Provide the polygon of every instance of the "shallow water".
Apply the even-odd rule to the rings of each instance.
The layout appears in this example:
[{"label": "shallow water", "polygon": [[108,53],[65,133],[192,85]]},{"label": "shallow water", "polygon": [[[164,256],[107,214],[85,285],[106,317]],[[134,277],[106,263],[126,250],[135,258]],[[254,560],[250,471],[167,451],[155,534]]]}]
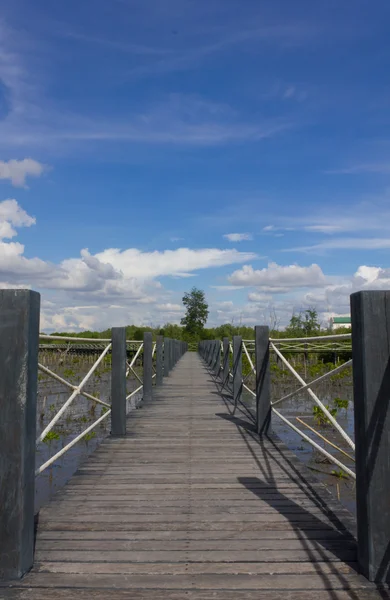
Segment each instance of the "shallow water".
[{"label": "shallow water", "polygon": [[[84,461],[99,445],[110,432],[111,428],[110,415],[100,423],[86,439],[82,439],[71,448],[36,478],[35,507],[36,512],[49,500],[52,495],[66,483]],[[84,431],[106,411],[104,406],[89,399],[79,395],[73,401],[52,429],[53,435],[37,445],[36,454],[36,469],[64,447],[78,435]],[[51,378],[45,377],[39,381],[38,387],[37,410],[37,437],[54,417],[72,393],[72,390]],[[93,376],[84,389],[92,395],[109,404],[111,403],[111,372],[106,368],[104,371]],[[75,385],[81,381],[91,365],[86,363],[70,375],[66,365],[61,367],[49,365],[49,368]],[[129,400],[127,404],[127,411],[134,410],[142,398],[142,391]],[[140,385],[135,379],[129,378],[127,384],[128,394]]]},{"label": "shallow water", "polygon": [[[351,513],[356,514],[355,488],[354,480],[350,477],[340,476],[340,467],[334,464],[330,464],[323,455],[274,414],[272,420],[272,429],[281,439],[297,456],[332,492],[348,509]],[[354,462],[327,444],[296,420],[296,416],[300,418],[337,446],[353,457],[355,453],[338,431],[330,424],[324,425],[318,425],[313,415],[313,408],[314,402],[304,393],[294,397],[275,407],[279,412],[329,453],[354,472]],[[354,441],[354,434],[353,393],[351,385],[328,386],[323,394],[319,392],[318,396],[323,403],[333,406],[334,397],[340,397],[348,401],[348,409],[338,409],[337,418],[338,422]],[[246,391],[242,398],[243,401],[253,414],[255,407],[252,396]],[[284,388],[273,394],[275,399],[288,394],[292,389]],[[332,474],[333,470],[337,474]]]}]

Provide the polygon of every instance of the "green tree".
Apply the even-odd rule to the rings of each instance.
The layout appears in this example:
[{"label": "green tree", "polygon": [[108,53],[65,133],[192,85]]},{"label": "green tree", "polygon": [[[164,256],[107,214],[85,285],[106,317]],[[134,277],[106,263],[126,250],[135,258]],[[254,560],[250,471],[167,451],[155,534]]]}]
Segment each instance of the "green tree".
[{"label": "green tree", "polygon": [[320,324],[318,320],[318,315],[317,310],[313,308],[310,308],[296,315],[292,315],[289,326],[286,328],[286,332],[291,335],[294,336],[304,335],[309,337],[319,333],[320,331]]},{"label": "green tree", "polygon": [[209,312],[208,309],[208,305],[205,299],[205,295],[203,291],[193,287],[191,291],[184,294],[182,301],[186,309],[186,315],[181,320],[181,324],[185,327],[185,331],[190,334],[197,336],[201,334],[208,317]]}]

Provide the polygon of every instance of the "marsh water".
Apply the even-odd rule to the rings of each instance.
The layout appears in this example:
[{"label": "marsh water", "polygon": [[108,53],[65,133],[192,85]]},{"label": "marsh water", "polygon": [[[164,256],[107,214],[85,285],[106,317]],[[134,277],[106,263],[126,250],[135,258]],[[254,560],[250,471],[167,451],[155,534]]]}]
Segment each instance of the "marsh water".
[{"label": "marsh water", "polygon": [[[300,435],[283,422],[277,415],[272,414],[272,429],[281,439],[313,473],[316,477],[322,481],[330,490],[348,509],[351,513],[356,514],[355,493],[355,481],[338,466],[331,462]],[[284,417],[335,458],[354,472],[354,452],[352,448],[331,423],[316,413],[315,404],[306,392],[303,392],[275,406]],[[338,375],[330,378],[325,382],[315,386],[313,390],[327,407],[336,411],[335,417],[337,421],[354,442],[354,417],[352,375],[351,368],[347,368]],[[283,397],[299,387],[290,374],[275,367],[271,369],[272,376],[271,393],[271,401],[275,401]],[[255,405],[253,399],[249,392],[245,392],[242,399],[244,403],[254,415]],[[336,366],[327,364],[311,378],[307,372],[302,374],[307,382]],[[343,453],[336,449],[316,435],[302,423],[307,424],[340,449]]]},{"label": "marsh water", "polygon": [[[51,496],[67,482],[77,469],[110,432],[111,426],[110,415],[105,419],[44,471],[36,479],[35,512],[49,500]],[[42,465],[84,431],[108,410],[105,406],[78,394],[44,440],[38,444],[36,452],[36,469]],[[37,438],[51,421],[72,393],[72,389],[44,374],[40,374],[38,384],[37,415]],[[40,362],[73,385],[78,385],[100,355],[96,354],[91,356],[59,358],[55,356],[40,356]],[[111,366],[107,361],[94,372],[83,390],[107,404],[111,403]],[[128,412],[136,408],[142,398],[142,390],[126,402]],[[140,386],[139,382],[134,377],[127,380],[128,394]]]},{"label": "marsh water", "polygon": [[[355,493],[354,480],[344,474],[340,468],[331,463],[319,452],[275,415],[273,415],[272,428],[284,442],[351,512],[355,514]],[[97,447],[110,432],[111,425],[109,416],[36,478],[36,512],[60,488],[67,482],[81,464]],[[37,447],[36,466],[40,466],[105,413],[106,408],[100,404],[78,394],[49,434]],[[321,440],[297,420],[297,417],[312,427],[347,454],[353,455],[353,451],[337,431],[328,423],[320,423],[313,412],[313,402],[305,392],[282,403],[277,407],[286,418],[353,471],[354,462]],[[337,420],[350,437],[354,439],[353,401],[351,372],[346,371],[343,376],[338,376],[314,388],[320,399],[331,408],[337,399],[344,400],[343,407],[337,409]],[[37,434],[41,433],[70,396],[72,390],[42,373],[39,377],[38,391]],[[50,355],[39,359],[50,369],[74,385],[78,385],[99,355],[62,358]],[[111,381],[111,365],[107,361],[97,369],[85,387],[85,391],[110,405]],[[272,371],[272,400],[277,400],[298,387],[289,374],[274,367]],[[127,411],[135,410],[141,399],[143,392],[138,392],[128,403]],[[252,413],[254,409],[253,398],[248,392],[244,392],[242,401]],[[128,378],[128,394],[140,386],[139,382],[134,376]],[[135,369],[140,376],[142,370],[139,364]]]}]

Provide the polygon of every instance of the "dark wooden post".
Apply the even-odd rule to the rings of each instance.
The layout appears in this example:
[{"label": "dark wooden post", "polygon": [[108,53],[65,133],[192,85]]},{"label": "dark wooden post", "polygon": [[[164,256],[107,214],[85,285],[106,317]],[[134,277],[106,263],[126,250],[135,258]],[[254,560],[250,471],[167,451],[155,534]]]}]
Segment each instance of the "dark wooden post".
[{"label": "dark wooden post", "polygon": [[158,386],[162,385],[163,381],[163,336],[157,336],[156,345],[156,385]]},{"label": "dark wooden post", "polygon": [[35,461],[37,381],[39,340],[40,295],[36,292],[25,290],[0,290],[0,405],[1,409],[0,422],[0,579],[16,579],[22,577],[31,567],[33,563],[34,533]]},{"label": "dark wooden post", "polygon": [[144,335],[143,360],[143,400],[148,401],[152,399],[152,385],[153,381],[152,376],[153,375],[152,368],[152,351],[153,347],[152,338],[152,332],[145,332]]},{"label": "dark wooden post", "polygon": [[221,361],[221,344],[220,340],[216,340],[215,342],[216,346],[215,353],[215,357],[214,370],[216,377],[219,377],[220,373]]},{"label": "dark wooden post", "polygon": [[230,349],[229,342],[229,338],[225,337],[223,339],[223,375],[222,379],[223,387],[227,386],[229,382],[229,355]]},{"label": "dark wooden post", "polygon": [[355,435],[356,447],[356,491],[358,546],[358,561],[361,572],[371,581],[382,582],[390,582],[390,435],[390,291],[363,291],[352,294],[351,305]]},{"label": "dark wooden post", "polygon": [[269,326],[255,326],[255,358],[256,380],[256,407],[257,429],[259,435],[266,434],[269,429],[271,421],[270,375],[269,352]]},{"label": "dark wooden post", "polygon": [[126,327],[114,327],[112,330],[112,363],[111,386],[111,396],[112,400],[111,415],[111,436],[126,436],[126,372],[127,366]]},{"label": "dark wooden post", "polygon": [[170,353],[170,360],[169,358],[170,364],[170,370],[172,370],[174,366],[174,339],[170,339],[169,349]]},{"label": "dark wooden post", "polygon": [[238,406],[237,405],[241,398],[242,390],[242,336],[233,336],[233,398],[234,406]]},{"label": "dark wooden post", "polygon": [[170,339],[165,337],[164,340],[164,375],[166,378],[169,374],[169,343]]}]

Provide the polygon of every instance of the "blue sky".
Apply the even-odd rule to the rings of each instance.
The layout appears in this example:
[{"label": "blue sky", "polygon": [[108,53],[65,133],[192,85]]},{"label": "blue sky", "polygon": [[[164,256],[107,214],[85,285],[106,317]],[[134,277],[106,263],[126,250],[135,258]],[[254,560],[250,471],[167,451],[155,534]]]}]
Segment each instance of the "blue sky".
[{"label": "blue sky", "polygon": [[154,325],[181,320],[181,295],[193,285],[204,289],[210,304],[210,325],[225,322],[252,324],[277,320],[283,327],[292,312],[316,305],[325,325],[330,315],[348,313],[349,294],[357,289],[389,289],[390,209],[390,6],[387,0],[364,1],[246,0],[244,4],[229,0],[143,0],[57,0],[0,0],[0,287],[30,287],[42,293],[42,328],[46,330],[100,328],[134,322]]}]

